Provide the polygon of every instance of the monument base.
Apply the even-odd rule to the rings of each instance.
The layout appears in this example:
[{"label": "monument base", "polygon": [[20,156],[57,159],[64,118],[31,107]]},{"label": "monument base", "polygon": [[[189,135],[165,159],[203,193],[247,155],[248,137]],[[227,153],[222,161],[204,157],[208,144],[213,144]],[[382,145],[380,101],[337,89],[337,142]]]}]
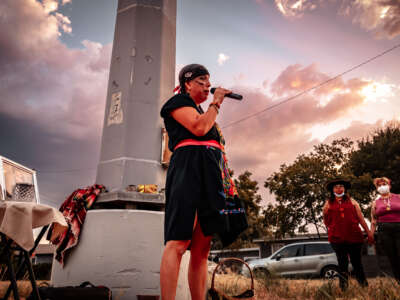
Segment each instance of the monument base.
[{"label": "monument base", "polygon": [[101,193],[96,201],[93,205],[93,209],[136,209],[143,210],[160,211],[164,211],[165,205],[165,199],[164,194],[157,193],[155,194],[151,194],[135,192],[119,191]]},{"label": "monument base", "polygon": [[[114,300],[136,300],[138,295],[160,295],[159,272],[162,253],[164,246],[163,234],[164,218],[164,212],[126,209],[106,209],[102,210],[90,210],[87,214],[78,245],[69,253],[64,269],[57,261],[53,261],[51,284],[57,287],[64,286],[78,285],[85,281],[89,281],[95,285],[103,285],[111,288]],[[182,259],[176,298],[178,300],[191,299],[187,281],[187,275],[190,253],[186,252]]]}]

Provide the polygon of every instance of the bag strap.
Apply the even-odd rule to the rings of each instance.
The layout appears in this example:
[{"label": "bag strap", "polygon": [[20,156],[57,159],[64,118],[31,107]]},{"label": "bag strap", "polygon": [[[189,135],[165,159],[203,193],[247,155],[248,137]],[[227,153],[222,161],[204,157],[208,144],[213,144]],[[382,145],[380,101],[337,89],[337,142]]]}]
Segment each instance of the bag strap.
[{"label": "bag strap", "polygon": [[239,262],[245,265],[248,269],[250,273],[251,279],[251,290],[254,291],[254,283],[253,274],[248,264],[243,260],[238,258],[231,257],[229,258],[225,258],[220,260],[220,261],[215,268],[212,275],[211,285],[211,289],[214,290],[214,281],[216,272],[219,267],[224,263],[228,261],[234,261]]},{"label": "bag strap", "polygon": [[91,282],[87,281],[83,282],[78,286],[81,287],[85,287],[90,286],[91,287],[95,287]]},{"label": "bag strap", "polygon": [[48,282],[44,281],[43,281],[37,286],[40,287],[50,287],[50,284]]}]

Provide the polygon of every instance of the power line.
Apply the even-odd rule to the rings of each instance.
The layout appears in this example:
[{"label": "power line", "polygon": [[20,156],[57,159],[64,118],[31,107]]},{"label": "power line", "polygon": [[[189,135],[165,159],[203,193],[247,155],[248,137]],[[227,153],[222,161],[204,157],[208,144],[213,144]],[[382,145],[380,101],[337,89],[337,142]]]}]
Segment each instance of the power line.
[{"label": "power line", "polygon": [[251,114],[236,121],[230,123],[222,127],[222,129],[238,124],[246,120],[254,117],[274,108],[281,105],[293,100],[298,97],[309,92],[318,88],[346,74],[351,72],[356,69],[394,50],[400,47],[400,43],[391,48],[386,50],[375,56],[349,69],[333,77],[314,86],[286,99],[282,101],[275,104],[269,106],[262,110],[255,113]]},{"label": "power line", "polygon": [[[369,63],[374,60],[400,47],[400,43],[391,48],[386,50],[371,58],[343,72],[320,83],[286,99],[282,101],[275,104],[269,106],[262,110],[255,113],[251,114],[236,121],[230,123],[222,127],[223,129],[240,123],[246,120],[254,117],[274,108],[293,100],[299,97],[328,83],[335,80],[340,77],[364,65]],[[75,169],[65,170],[54,170],[36,171],[40,174],[52,174],[69,173],[86,171],[95,170],[95,166],[90,168]]]}]

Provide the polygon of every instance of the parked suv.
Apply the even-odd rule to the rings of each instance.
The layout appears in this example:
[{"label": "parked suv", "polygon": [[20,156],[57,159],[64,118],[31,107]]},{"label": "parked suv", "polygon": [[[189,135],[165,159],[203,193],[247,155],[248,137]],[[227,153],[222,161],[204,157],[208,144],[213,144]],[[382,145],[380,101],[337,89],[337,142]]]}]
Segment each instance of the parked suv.
[{"label": "parked suv", "polygon": [[[265,275],[274,274],[282,276],[320,276],[324,278],[332,278],[338,275],[338,264],[336,256],[329,242],[318,241],[320,242],[307,242],[290,244],[278,250],[269,257],[266,258],[253,260],[248,263],[250,267],[255,275],[263,274]],[[245,269],[242,270],[246,273]]]}]

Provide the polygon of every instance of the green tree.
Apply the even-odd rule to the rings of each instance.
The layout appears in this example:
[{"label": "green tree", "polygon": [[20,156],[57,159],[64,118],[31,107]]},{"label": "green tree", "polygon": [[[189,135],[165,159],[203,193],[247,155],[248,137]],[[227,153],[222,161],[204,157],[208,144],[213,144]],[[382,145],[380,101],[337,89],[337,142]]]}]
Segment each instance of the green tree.
[{"label": "green tree", "polygon": [[281,204],[274,205],[269,203],[267,207],[263,212],[263,220],[264,226],[270,230],[273,234],[275,238],[284,237],[282,236],[288,235],[292,236],[295,235],[295,231],[300,225],[303,216],[301,212],[294,210],[290,205],[286,206]]},{"label": "green tree", "polygon": [[[263,223],[263,218],[261,214],[261,209],[260,204],[262,199],[258,192],[259,189],[257,181],[251,179],[252,172],[246,171],[239,175],[237,179],[234,179],[235,184],[240,198],[243,202],[246,212],[249,226],[229,248],[234,249],[254,246],[252,240],[266,235],[267,231]],[[218,240],[214,239],[212,249],[221,249],[222,245]],[[230,170],[231,176],[234,172]]]},{"label": "green tree", "polygon": [[237,177],[234,181],[240,198],[243,202],[245,207],[249,228],[241,234],[236,242],[231,246],[232,248],[249,247],[254,246],[252,240],[265,236],[267,233],[267,228],[265,228],[262,217],[260,204],[262,200],[261,196],[257,193],[259,189],[257,181],[251,179],[252,172],[246,171]]},{"label": "green tree", "polygon": [[282,164],[278,172],[273,173],[265,182],[265,186],[276,196],[277,205],[270,204],[263,212],[266,226],[272,226],[277,237],[294,234],[296,230],[300,232],[306,232],[309,224],[313,224],[318,233],[322,227],[322,208],[326,198],[328,196],[325,187],[326,182],[335,177],[343,177],[351,181],[352,185],[350,193],[353,198],[358,201],[365,216],[369,217],[371,199],[376,196],[372,180],[376,177],[385,176],[393,180],[392,185],[392,192],[400,194],[400,122],[391,122],[384,128],[375,130],[369,137],[357,141],[357,148],[353,148],[353,142],[346,138],[338,139],[329,144],[322,144],[316,145],[311,153],[299,155],[291,165]]},{"label": "green tree", "polygon": [[350,158],[348,165],[349,171],[354,174],[354,175],[365,188],[360,190],[366,199],[374,195],[374,187],[372,181],[373,178],[385,176],[393,180],[392,185],[392,192],[396,193],[400,193],[400,122],[391,122],[384,128],[378,129],[368,137],[357,142],[358,150],[353,152]]},{"label": "green tree", "polygon": [[352,150],[353,142],[346,138],[342,138],[334,141],[330,144],[322,144],[316,145],[311,153],[299,155],[293,163],[289,165],[283,164],[278,172],[274,172],[265,182],[265,187],[269,189],[275,196],[277,203],[275,206],[269,205],[264,212],[265,223],[271,223],[270,217],[276,224],[275,236],[293,235],[296,229],[300,232],[308,232],[307,227],[312,223],[319,234],[321,228],[324,228],[322,224],[322,208],[328,195],[325,188],[326,183],[331,179],[338,176],[346,176],[346,169],[342,167],[346,165]]},{"label": "green tree", "polygon": [[357,141],[357,150],[352,152],[345,168],[352,181],[352,187],[351,192],[352,196],[360,202],[364,215],[370,217],[371,200],[376,197],[376,192],[373,183],[373,178],[385,176],[393,180],[392,185],[392,192],[396,193],[400,193],[400,122],[391,122],[386,127],[375,130],[369,137]]}]

